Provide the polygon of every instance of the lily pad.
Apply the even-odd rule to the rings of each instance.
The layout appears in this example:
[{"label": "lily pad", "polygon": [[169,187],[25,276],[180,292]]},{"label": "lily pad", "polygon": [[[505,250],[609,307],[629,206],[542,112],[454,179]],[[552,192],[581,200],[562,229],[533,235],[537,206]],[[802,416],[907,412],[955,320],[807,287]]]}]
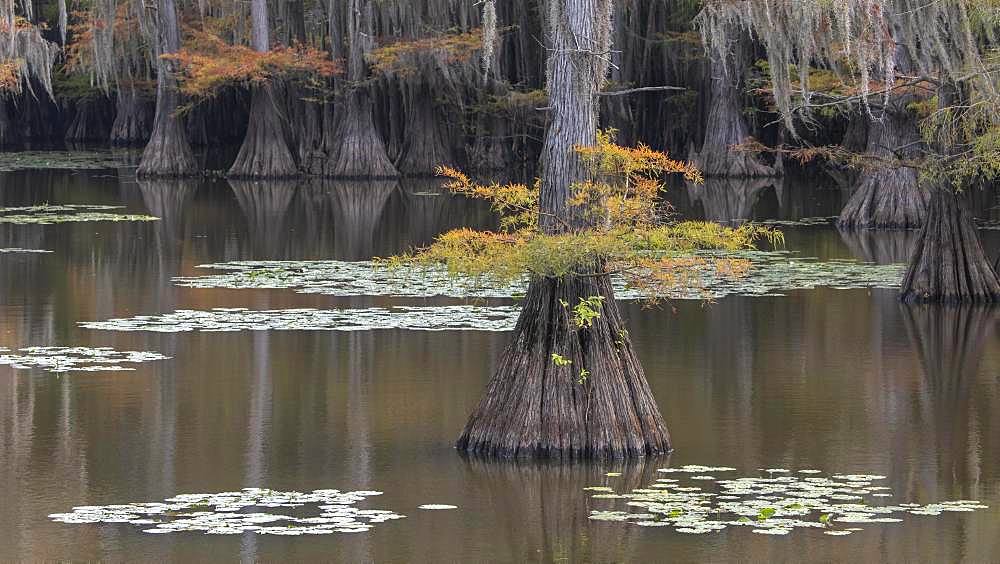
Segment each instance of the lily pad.
[{"label": "lily pad", "polygon": [[[317,490],[310,492],[284,492],[258,488],[246,488],[240,491],[205,494],[184,494],[159,502],[74,507],[72,512],[48,515],[52,521],[70,524],[86,524],[117,523],[139,525],[144,533],[161,534],[184,532],[199,532],[212,535],[235,535],[248,533],[289,536],[363,532],[371,530],[375,524],[406,517],[391,511],[359,508],[353,506],[381,492],[325,490]],[[292,508],[311,507],[316,514],[312,516],[295,516],[251,510],[255,508],[270,508],[275,507]]]},{"label": "lily pad", "polygon": [[171,358],[155,352],[133,351],[117,351],[111,348],[67,347],[28,347],[19,349],[16,353],[0,346],[0,365],[8,365],[21,370],[40,369],[51,373],[117,371],[135,371],[134,367],[121,365],[126,364],[136,364],[154,361],[167,360]]},{"label": "lily pad", "polygon": [[467,305],[458,306],[373,308],[330,310],[320,310],[309,308],[281,310],[251,310],[240,308],[218,308],[210,310],[180,310],[165,314],[79,323],[82,328],[110,331],[145,331],[167,333],[199,331],[208,332],[281,330],[279,331],[361,331],[395,329],[431,331],[459,330],[504,331],[513,329],[519,313],[518,307],[510,306],[483,307]]}]

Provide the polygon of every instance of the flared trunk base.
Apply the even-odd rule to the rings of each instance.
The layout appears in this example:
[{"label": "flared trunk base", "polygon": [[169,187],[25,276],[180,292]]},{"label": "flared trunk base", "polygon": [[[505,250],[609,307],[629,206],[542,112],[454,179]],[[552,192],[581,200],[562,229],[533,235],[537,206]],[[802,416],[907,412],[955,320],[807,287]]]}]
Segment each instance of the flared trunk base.
[{"label": "flared trunk base", "polygon": [[[505,351],[483,398],[456,444],[459,450],[480,456],[510,458],[633,458],[670,452],[669,435],[625,328],[607,274],[556,279],[539,279],[531,283],[512,341]],[[573,307],[592,296],[604,297],[599,316],[591,326],[577,327]]]},{"label": "flared trunk base", "polygon": [[911,303],[1000,303],[1000,280],[983,251],[971,213],[966,202],[948,186],[934,187],[925,223],[915,244],[901,291],[901,300]]}]

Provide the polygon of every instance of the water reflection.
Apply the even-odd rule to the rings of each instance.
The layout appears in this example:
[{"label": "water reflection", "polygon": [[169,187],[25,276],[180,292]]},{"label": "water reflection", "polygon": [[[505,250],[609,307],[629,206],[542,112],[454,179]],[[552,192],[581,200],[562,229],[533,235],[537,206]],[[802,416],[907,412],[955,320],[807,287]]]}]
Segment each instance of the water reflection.
[{"label": "water reflection", "polygon": [[[616,490],[648,485],[661,461],[631,467],[526,465],[462,460],[451,447],[506,344],[507,334],[387,331],[348,334],[323,332],[124,334],[80,329],[77,321],[216,307],[262,309],[388,305],[385,298],[337,298],[274,290],[233,291],[175,288],[171,276],[205,274],[195,265],[233,260],[362,258],[399,252],[455,227],[496,225],[487,206],[444,194],[435,180],[367,184],[312,181],[286,185],[239,187],[223,181],[138,183],[126,169],[85,173],[49,172],[0,174],[1,205],[52,203],[122,204],[129,212],[159,215],[161,222],[0,226],[0,245],[52,249],[53,255],[0,255],[0,347],[59,343],[159,351],[175,360],[141,365],[135,373],[56,377],[0,367],[0,560],[106,559],[175,560],[235,559],[442,562],[465,561],[661,561],[711,561],[733,556],[752,561],[794,561],[806,554],[819,561],[992,561],[1000,550],[1000,509],[874,528],[844,540],[805,535],[773,540],[735,530],[709,539],[587,520],[589,509],[603,509],[581,488],[613,481]],[[775,466],[886,474],[899,500],[979,499],[1000,507],[1000,336],[991,331],[997,316],[980,308],[937,310],[900,306],[893,291],[819,289],[766,298],[728,297],[714,304],[678,302],[659,310],[624,304],[634,342],[677,445],[672,464],[725,464],[747,472]],[[251,484],[290,491],[329,488],[385,490],[377,504],[409,516],[369,534],[321,539],[214,538],[192,535],[168,539],[114,526],[69,527],[48,522],[44,516],[80,505],[163,499],[180,492],[229,491]],[[833,215],[839,192],[786,180],[780,187],[742,188],[718,207],[726,219]],[[901,258],[907,236],[810,227],[785,231],[789,249],[810,256],[891,261]],[[422,503],[455,503],[455,512],[420,512]],[[692,191],[704,207],[708,192]]]},{"label": "water reflection", "polygon": [[[466,481],[482,485],[482,503],[492,506],[499,517],[497,525],[491,532],[470,528],[465,534],[480,537],[489,535],[500,551],[495,555],[499,560],[511,562],[604,562],[627,561],[636,553],[635,544],[643,533],[639,527],[589,520],[590,511],[612,507],[610,501],[592,499],[593,492],[583,489],[594,486],[608,486],[619,492],[630,492],[635,489],[648,487],[658,477],[655,469],[669,466],[669,457],[603,466],[573,463],[517,462],[475,459],[462,456],[462,463],[468,476]],[[446,561],[449,555],[443,552],[431,556],[433,561]],[[613,477],[606,476],[609,472],[621,474]]]},{"label": "water reflection", "polygon": [[694,208],[701,210],[701,214],[705,220],[723,223],[740,224],[753,218],[755,209],[767,196],[773,203],[778,201],[774,191],[774,183],[781,180],[769,178],[739,179],[735,178],[706,178],[703,183],[686,182],[689,200]]},{"label": "water reflection", "polygon": [[908,262],[914,244],[918,237],[918,230],[894,230],[838,229],[838,233],[853,255],[860,260],[881,264],[904,263]]},{"label": "water reflection", "polygon": [[291,181],[269,180],[261,181],[228,180],[229,184],[242,211],[246,220],[254,254],[263,258],[268,258],[282,255],[286,245],[295,238],[289,236],[289,208],[297,193],[298,183]]}]

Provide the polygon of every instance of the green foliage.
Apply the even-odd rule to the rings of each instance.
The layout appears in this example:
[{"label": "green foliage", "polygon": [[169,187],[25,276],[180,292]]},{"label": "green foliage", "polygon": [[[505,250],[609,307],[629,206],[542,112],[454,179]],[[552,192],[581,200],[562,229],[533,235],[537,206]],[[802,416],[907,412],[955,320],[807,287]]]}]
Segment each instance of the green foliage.
[{"label": "green foliage", "polygon": [[831,514],[824,514],[819,517],[819,522],[823,524],[829,524],[829,523],[831,519]]},{"label": "green foliage", "polygon": [[551,358],[554,365],[559,367],[563,367],[568,366],[573,364],[572,360],[566,358],[556,353],[552,353]]},{"label": "green foliage", "polygon": [[601,309],[605,299],[603,296],[589,296],[587,299],[580,298],[580,302],[573,308],[574,322],[578,328],[592,327],[594,320],[600,318],[601,314]]},{"label": "green foliage", "polygon": [[[536,181],[532,186],[521,184],[478,184],[456,169],[440,167],[437,173],[451,180],[446,186],[454,193],[488,201],[502,220],[498,232],[457,229],[441,235],[431,246],[389,260],[389,264],[444,264],[452,274],[504,283],[520,280],[524,276],[555,278],[606,273],[619,273],[631,287],[641,290],[653,301],[668,288],[692,285],[705,268],[715,269],[724,276],[743,276],[750,266],[746,260],[697,256],[696,251],[712,250],[735,251],[752,249],[761,238],[779,245],[783,240],[780,233],[768,227],[753,225],[727,227],[711,222],[675,221],[659,200],[663,174],[683,174],[691,181],[700,182],[698,170],[642,145],[633,149],[614,144],[614,131],[599,133],[597,145],[575,149],[589,174],[585,179],[572,185],[565,216],[556,217],[546,214],[564,227],[556,232],[543,232],[537,227],[543,215],[539,206],[540,183]],[[572,306],[579,327],[589,326],[600,312],[600,304],[592,301]]]},{"label": "green foliage", "polygon": [[757,517],[757,521],[765,521],[772,517],[776,514],[776,508],[766,507],[759,510]]},{"label": "green foliage", "polygon": [[590,371],[584,368],[580,370],[579,376],[577,380],[578,384],[582,385],[586,383],[590,375]]}]

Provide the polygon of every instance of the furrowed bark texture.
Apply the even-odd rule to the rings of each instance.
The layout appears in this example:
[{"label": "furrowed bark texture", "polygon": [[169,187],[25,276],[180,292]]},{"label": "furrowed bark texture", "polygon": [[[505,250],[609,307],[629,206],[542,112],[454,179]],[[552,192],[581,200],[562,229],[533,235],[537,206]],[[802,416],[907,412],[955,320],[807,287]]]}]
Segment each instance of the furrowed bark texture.
[{"label": "furrowed bark texture", "polygon": [[[779,176],[775,169],[760,163],[753,154],[732,148],[745,142],[751,137],[749,127],[742,113],[739,73],[744,64],[740,39],[734,39],[732,59],[728,64],[724,64],[713,50],[709,67],[709,78],[710,103],[704,139],[701,150],[690,157],[705,177],[768,177]],[[738,37],[741,31],[733,30],[733,36]]]},{"label": "furrowed bark texture", "polygon": [[[244,141],[235,161],[229,171],[229,176],[233,178],[288,178],[298,175],[298,166],[289,147],[281,100],[283,93],[275,83],[267,82],[253,91],[248,127]],[[266,0],[252,0],[251,5],[252,27],[252,46],[256,52],[266,52],[270,50],[268,10]]]},{"label": "furrowed bark texture", "polygon": [[249,122],[245,138],[240,150],[228,174],[231,178],[290,178],[298,175],[298,168],[288,145],[283,118],[279,109],[279,102],[274,84],[267,83],[254,90],[251,105]]},{"label": "furrowed bark texture", "polygon": [[[326,175],[337,177],[394,177],[400,175],[388,156],[384,142],[374,126],[373,107],[368,91],[356,85],[345,97],[344,103],[335,137],[339,146]],[[350,82],[359,83],[367,79],[368,73],[364,57],[373,47],[373,8],[370,0],[349,0],[348,9],[345,15],[348,62],[347,77]]]},{"label": "furrowed bark texture", "polygon": [[110,134],[110,141],[112,145],[131,145],[145,142],[150,138],[155,112],[145,98],[132,88],[121,88],[117,94],[117,110]]},{"label": "furrowed bark texture", "polygon": [[[511,341],[481,401],[456,444],[460,450],[486,457],[627,458],[669,452],[669,435],[624,327],[609,277],[600,264],[587,275],[532,279]],[[607,69],[606,55],[610,50],[611,0],[550,0],[548,7],[549,44],[548,83],[551,119],[543,151],[540,227],[549,234],[586,226],[582,218],[575,216],[567,204],[573,184],[587,178],[587,171],[573,148],[596,144],[597,116],[596,94],[603,84]],[[562,304],[575,304],[594,295],[604,297],[599,316],[590,327],[577,327],[570,310]],[[559,366],[552,355],[557,354],[572,363]]]},{"label": "furrowed bark texture", "polygon": [[405,134],[401,156],[396,165],[400,172],[407,175],[433,175],[437,167],[442,165],[455,166],[456,160],[440,112],[435,108],[433,88],[419,80],[415,84],[406,86],[406,119]]},{"label": "furrowed bark texture", "polygon": [[913,248],[908,269],[901,288],[901,300],[910,303],[930,302],[941,303],[992,303],[1000,301],[1000,280],[983,251],[972,215],[963,197],[955,192],[948,186],[938,186],[934,188],[924,225]]},{"label": "furrowed bark texture", "polygon": [[[173,64],[157,57],[157,100],[152,134],[144,150],[137,172],[138,177],[178,177],[197,174],[198,167],[193,154],[183,125],[176,113],[180,105],[180,98],[173,72]],[[157,0],[157,24],[159,39],[159,45],[154,54],[175,53],[180,49],[180,35],[176,9],[174,0]]]},{"label": "furrowed bark texture", "polygon": [[[666,453],[671,449],[669,436],[638,359],[633,351],[608,276],[564,278],[532,281],[510,344],[503,354],[485,395],[470,419],[458,442],[458,449],[479,455],[499,457],[624,458]],[[578,330],[570,312],[559,300],[574,304],[590,296],[601,296],[605,298],[600,316],[591,327]],[[557,366],[552,359],[553,353],[571,361],[571,365]],[[580,372],[584,368],[590,372],[581,384]]]},{"label": "furrowed bark texture", "polygon": [[75,103],[75,114],[64,135],[64,139],[69,142],[90,141],[103,141],[107,139],[112,126],[114,116],[108,99],[102,96],[80,98]]},{"label": "furrowed bark texture", "polygon": [[[928,190],[918,180],[918,174],[915,169],[907,167],[879,167],[875,170],[863,172],[856,188],[840,215],[838,225],[843,228],[907,229],[920,227],[926,214],[929,197]],[[887,113],[883,122],[869,122],[866,155],[876,159],[892,160],[899,157],[912,158],[917,156],[921,140],[914,118],[904,111]]]}]

